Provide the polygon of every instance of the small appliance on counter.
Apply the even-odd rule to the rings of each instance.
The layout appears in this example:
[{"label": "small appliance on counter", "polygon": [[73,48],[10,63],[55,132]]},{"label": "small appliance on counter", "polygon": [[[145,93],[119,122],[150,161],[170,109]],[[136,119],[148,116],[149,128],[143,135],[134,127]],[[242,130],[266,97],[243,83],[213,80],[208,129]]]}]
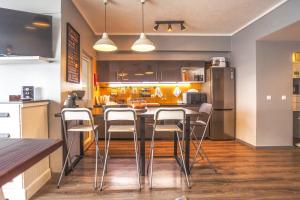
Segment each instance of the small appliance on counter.
[{"label": "small appliance on counter", "polygon": [[207,102],[207,95],[205,93],[197,92],[186,92],[188,93],[183,93],[183,98],[182,102],[185,104],[194,105],[200,105],[205,102]]},{"label": "small appliance on counter", "polygon": [[69,93],[67,97],[67,99],[65,99],[64,104],[64,108],[72,108],[79,107],[77,106],[75,101],[77,97],[76,96],[74,93]]},{"label": "small appliance on counter", "polygon": [[21,100],[24,101],[29,101],[34,100],[34,86],[22,86]]},{"label": "small appliance on counter", "polygon": [[211,66],[214,67],[226,67],[226,61],[225,57],[212,57],[211,60]]},{"label": "small appliance on counter", "polygon": [[71,91],[68,95],[67,98],[64,102],[64,107],[67,108],[83,107],[82,103],[83,104],[84,103],[82,99],[84,97],[85,93],[85,91],[83,90],[73,90],[75,91]]}]

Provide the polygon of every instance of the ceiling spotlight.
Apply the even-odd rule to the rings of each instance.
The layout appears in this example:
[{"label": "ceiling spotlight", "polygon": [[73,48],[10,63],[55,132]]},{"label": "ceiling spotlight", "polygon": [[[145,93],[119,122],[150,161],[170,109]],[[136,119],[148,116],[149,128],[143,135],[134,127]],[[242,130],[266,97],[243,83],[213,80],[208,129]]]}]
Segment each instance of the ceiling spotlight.
[{"label": "ceiling spotlight", "polygon": [[159,25],[160,24],[156,24],[153,29],[154,31],[158,31]]},{"label": "ceiling spotlight", "polygon": [[181,31],[185,31],[186,29],[186,28],[182,22],[181,24]]},{"label": "ceiling spotlight", "polygon": [[168,24],[168,30],[167,28],[168,32],[172,32],[172,25],[170,24]]}]

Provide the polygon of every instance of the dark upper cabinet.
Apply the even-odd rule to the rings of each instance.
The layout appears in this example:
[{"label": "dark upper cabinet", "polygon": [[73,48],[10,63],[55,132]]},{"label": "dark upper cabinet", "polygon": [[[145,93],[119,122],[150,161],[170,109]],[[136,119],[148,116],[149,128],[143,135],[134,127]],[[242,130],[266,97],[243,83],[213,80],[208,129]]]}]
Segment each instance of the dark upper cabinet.
[{"label": "dark upper cabinet", "polygon": [[119,81],[118,72],[118,66],[114,63],[107,61],[98,61],[97,64],[97,69],[98,81],[101,82],[117,82]]},{"label": "dark upper cabinet", "polygon": [[97,61],[97,71],[99,82],[177,82],[181,81],[181,71],[182,63],[177,61]]},{"label": "dark upper cabinet", "polygon": [[181,71],[182,63],[178,61],[160,61],[158,65],[158,81],[171,82],[177,82],[181,81]]},{"label": "dark upper cabinet", "polygon": [[144,62],[138,61],[131,61],[129,62],[120,62],[119,65],[119,72],[121,73],[123,82],[152,82],[156,81],[157,62],[147,61],[142,61]]}]

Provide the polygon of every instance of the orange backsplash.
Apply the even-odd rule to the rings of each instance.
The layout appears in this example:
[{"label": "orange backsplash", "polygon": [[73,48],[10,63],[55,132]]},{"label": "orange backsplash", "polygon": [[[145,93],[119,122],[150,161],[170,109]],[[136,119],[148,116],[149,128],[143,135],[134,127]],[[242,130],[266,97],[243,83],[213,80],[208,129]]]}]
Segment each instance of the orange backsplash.
[{"label": "orange backsplash", "polygon": [[[97,96],[110,95],[110,100],[119,103],[127,103],[134,99],[143,98],[146,102],[150,103],[171,104],[175,104],[182,100],[182,93],[186,92],[190,89],[195,89],[200,91],[201,87],[201,83],[179,84],[156,84],[152,85],[150,84],[144,85],[140,84],[136,84],[133,86],[124,84],[124,86],[112,86],[107,83],[98,83],[94,94],[97,98]],[[163,95],[161,98],[154,96],[156,87],[160,87],[161,91]],[[178,97],[174,96],[173,92],[177,86],[181,89],[181,93]],[[148,92],[152,97],[142,97],[141,94],[143,90]]]}]

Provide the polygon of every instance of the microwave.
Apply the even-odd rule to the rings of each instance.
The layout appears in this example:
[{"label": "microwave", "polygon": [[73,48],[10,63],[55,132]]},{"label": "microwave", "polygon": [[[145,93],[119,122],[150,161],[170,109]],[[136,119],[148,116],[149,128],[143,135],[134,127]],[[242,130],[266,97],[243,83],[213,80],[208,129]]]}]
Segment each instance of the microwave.
[{"label": "microwave", "polygon": [[184,104],[193,105],[201,105],[203,103],[207,102],[207,95],[205,93],[197,92],[186,92],[188,93],[183,93],[183,102]]}]

